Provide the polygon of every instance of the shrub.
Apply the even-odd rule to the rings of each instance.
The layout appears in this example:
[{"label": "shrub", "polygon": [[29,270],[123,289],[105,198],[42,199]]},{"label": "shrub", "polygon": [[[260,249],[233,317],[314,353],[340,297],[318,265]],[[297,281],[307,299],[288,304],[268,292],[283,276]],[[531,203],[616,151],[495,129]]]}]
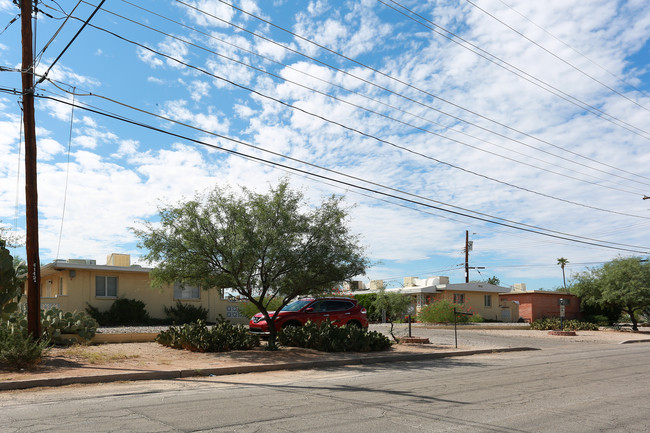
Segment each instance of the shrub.
[{"label": "shrub", "polygon": [[50,342],[46,339],[38,341],[34,341],[24,328],[7,322],[0,322],[0,365],[15,369],[31,368],[40,363],[42,357],[47,351],[47,347]]},{"label": "shrub", "polygon": [[220,352],[232,350],[249,350],[259,345],[259,340],[258,336],[250,334],[247,327],[240,325],[233,325],[228,321],[222,318],[212,328],[208,328],[204,320],[199,320],[195,322],[178,327],[172,326],[167,330],[162,332],[156,337],[156,341],[161,345],[177,349],[183,349],[191,351],[206,352]]},{"label": "shrub", "polygon": [[375,308],[375,304],[377,297],[377,293],[372,293],[368,294],[354,294],[354,298],[357,300],[359,305],[367,309],[367,318],[369,322],[380,322],[382,319],[381,312]]},{"label": "shrub", "polygon": [[[545,318],[536,320],[530,325],[530,329],[537,330],[558,330],[561,326],[561,322],[560,318]],[[588,322],[576,320],[565,320],[563,325],[565,330],[579,331],[582,330],[598,330],[598,325]]]},{"label": "shrub", "polygon": [[148,324],[150,319],[144,302],[139,300],[123,298],[117,298],[107,311],[101,312],[94,306],[88,305],[86,310],[101,326],[120,325],[144,325]]},{"label": "shrub", "polygon": [[592,315],[590,316],[584,316],[584,321],[596,324],[598,326],[609,326],[615,323],[611,321],[610,318],[604,315]]},{"label": "shrub", "polygon": [[278,338],[281,345],[292,347],[299,347],[328,352],[360,352],[379,351],[388,349],[391,345],[389,338],[377,331],[373,331],[369,332],[358,327],[345,325],[340,327],[334,325],[330,322],[323,322],[320,326],[312,322],[307,322],[303,327],[287,327],[280,332]]},{"label": "shrub", "polygon": [[[454,323],[454,309],[459,312],[471,312],[471,309],[461,304],[455,304],[445,299],[441,299],[423,307],[422,308],[418,316],[418,320],[425,323]],[[470,321],[482,322],[482,317],[476,313],[471,316],[465,315],[457,315],[456,322],[463,323]],[[469,319],[474,316],[478,316],[473,319]]]},{"label": "shrub", "polygon": [[164,306],[164,312],[174,325],[180,325],[198,321],[198,320],[207,321],[208,310],[200,306],[196,306],[189,304],[184,304],[179,301],[177,301],[176,305],[168,308]]}]

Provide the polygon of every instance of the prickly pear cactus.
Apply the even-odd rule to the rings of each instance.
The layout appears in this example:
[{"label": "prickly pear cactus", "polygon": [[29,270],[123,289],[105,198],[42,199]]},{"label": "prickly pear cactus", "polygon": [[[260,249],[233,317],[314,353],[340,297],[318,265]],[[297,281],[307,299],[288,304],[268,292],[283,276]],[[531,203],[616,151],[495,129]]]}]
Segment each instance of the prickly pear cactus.
[{"label": "prickly pear cactus", "polygon": [[56,308],[52,308],[41,312],[41,324],[43,334],[53,343],[59,345],[69,345],[75,343],[75,339],[62,338],[62,334],[76,334],[87,343],[95,334],[98,324],[96,320],[83,312],[65,312]]},{"label": "prickly pear cactus", "polygon": [[9,251],[5,246],[5,242],[0,239],[0,321],[5,321],[9,320],[10,315],[14,313],[18,310],[18,302],[21,296],[24,278],[19,271]]}]

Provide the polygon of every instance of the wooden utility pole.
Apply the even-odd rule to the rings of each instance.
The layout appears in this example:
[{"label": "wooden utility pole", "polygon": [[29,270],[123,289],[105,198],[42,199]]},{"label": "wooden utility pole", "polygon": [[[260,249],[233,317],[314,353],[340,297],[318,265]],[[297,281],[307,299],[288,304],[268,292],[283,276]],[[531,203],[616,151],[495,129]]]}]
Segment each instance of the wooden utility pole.
[{"label": "wooden utility pole", "polygon": [[37,152],[35,126],[34,101],[34,74],[32,22],[32,0],[20,0],[21,13],[22,65],[21,73],[22,77],[23,120],[25,140],[25,180],[26,202],[26,250],[28,270],[27,285],[27,306],[28,332],[36,339],[40,338],[41,333],[40,312],[40,267],[38,229],[37,161]]},{"label": "wooden utility pole", "polygon": [[465,282],[469,284],[469,235],[467,230],[466,229],[465,250]]}]

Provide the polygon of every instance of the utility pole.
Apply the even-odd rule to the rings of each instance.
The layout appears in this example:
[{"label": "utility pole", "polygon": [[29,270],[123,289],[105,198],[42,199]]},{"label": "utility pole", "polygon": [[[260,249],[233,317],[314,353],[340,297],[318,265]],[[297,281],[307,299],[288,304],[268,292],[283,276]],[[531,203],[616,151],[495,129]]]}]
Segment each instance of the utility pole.
[{"label": "utility pole", "polygon": [[465,282],[469,284],[469,235],[467,230],[466,229],[465,250]]},{"label": "utility pole", "polygon": [[466,229],[465,250],[465,283],[469,283],[469,270],[472,269],[485,269],[485,267],[470,267],[469,264],[469,251],[472,250],[473,246],[473,242],[469,242],[469,234],[467,230]]},{"label": "utility pole", "polygon": [[34,99],[34,74],[32,22],[32,0],[20,0],[21,16],[22,62],[21,74],[22,78],[23,122],[25,141],[25,176],[26,206],[26,250],[28,270],[27,285],[27,309],[28,331],[34,339],[39,339],[41,334],[40,311],[40,267],[38,229],[37,161],[37,152],[35,126]]}]

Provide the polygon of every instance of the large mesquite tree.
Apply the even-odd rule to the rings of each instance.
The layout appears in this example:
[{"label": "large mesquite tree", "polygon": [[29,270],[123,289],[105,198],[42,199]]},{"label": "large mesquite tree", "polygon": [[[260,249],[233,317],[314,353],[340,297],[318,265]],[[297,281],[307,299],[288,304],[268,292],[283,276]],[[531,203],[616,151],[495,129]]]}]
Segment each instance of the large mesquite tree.
[{"label": "large mesquite tree", "polygon": [[637,257],[618,258],[611,261],[599,268],[594,268],[577,275],[570,291],[581,298],[583,303],[607,309],[614,309],[628,314],[632,323],[633,330],[638,330],[637,323],[637,314],[650,307],[650,263]]},{"label": "large mesquite tree", "polygon": [[139,246],[148,250],[145,259],[158,264],[152,272],[153,285],[159,286],[164,283],[179,282],[204,288],[234,289],[257,307],[269,324],[271,347],[275,345],[276,332],[273,317],[266,308],[273,299],[281,299],[280,309],[299,296],[327,292],[336,284],[365,273],[368,263],[357,236],[351,234],[347,224],[347,212],[341,205],[341,197],[332,196],[317,207],[308,207],[302,193],[290,189],[285,179],[265,194],[259,194],[245,188],[238,194],[227,188],[216,187],[204,195],[198,195],[192,200],[159,209],[160,223],[146,222],[144,229],[133,229],[140,240]]}]

